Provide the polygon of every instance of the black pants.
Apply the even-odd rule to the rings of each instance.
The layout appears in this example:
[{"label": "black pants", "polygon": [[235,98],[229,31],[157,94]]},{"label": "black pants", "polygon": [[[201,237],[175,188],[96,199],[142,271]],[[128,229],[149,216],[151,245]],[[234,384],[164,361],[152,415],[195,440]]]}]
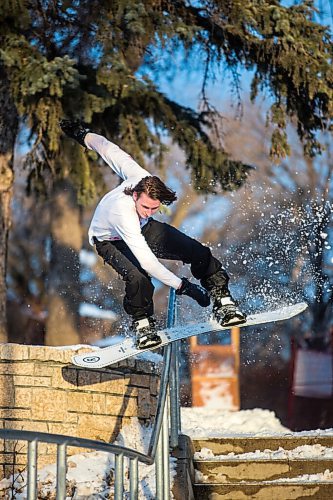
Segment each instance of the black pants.
[{"label": "black pants", "polygon": [[[212,256],[210,249],[194,239],[189,237],[170,225],[150,219],[148,223],[142,228],[142,233],[153,253],[159,258],[173,260],[179,260],[186,264],[190,264],[192,275],[197,279],[202,280],[214,274],[221,269],[221,263]],[[95,239],[96,250],[106,263],[112,266],[125,282],[124,310],[136,320],[144,317],[153,315],[154,311],[153,300],[154,287],[148,274],[141,267],[138,261],[124,241],[99,241]]]}]

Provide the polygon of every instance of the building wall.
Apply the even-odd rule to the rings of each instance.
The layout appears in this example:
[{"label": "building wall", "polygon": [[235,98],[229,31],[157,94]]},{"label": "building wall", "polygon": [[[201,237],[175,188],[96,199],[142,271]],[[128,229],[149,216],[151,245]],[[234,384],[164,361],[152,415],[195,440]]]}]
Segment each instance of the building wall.
[{"label": "building wall", "polygon": [[[74,354],[73,349],[65,348],[30,346],[15,344],[2,344],[0,348],[0,427],[61,434],[99,440],[112,443],[123,425],[130,422],[133,417],[138,417],[141,424],[150,423],[155,415],[160,371],[161,366],[142,360],[132,358],[109,368],[94,370],[88,370],[71,365],[71,358]],[[26,445],[22,442],[5,442],[0,440],[0,465],[2,469],[2,477],[10,471],[24,469],[26,461]],[[56,462],[56,449],[54,445],[40,444],[38,466]],[[77,448],[68,448],[68,454],[82,452]],[[89,350],[80,348],[75,353],[82,353]]]}]

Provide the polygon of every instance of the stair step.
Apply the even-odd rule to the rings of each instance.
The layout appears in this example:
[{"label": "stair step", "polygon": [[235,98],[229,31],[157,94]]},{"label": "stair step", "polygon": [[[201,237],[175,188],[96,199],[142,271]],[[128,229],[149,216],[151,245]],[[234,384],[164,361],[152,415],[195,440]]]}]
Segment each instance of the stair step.
[{"label": "stair step", "polygon": [[216,455],[227,454],[233,452],[237,454],[253,452],[258,450],[263,451],[266,449],[272,450],[277,450],[280,448],[287,450],[291,450],[299,446],[320,444],[320,445],[333,448],[333,436],[292,436],[281,435],[281,436],[256,437],[206,438],[192,439],[195,451],[199,451],[203,448],[209,448]]},{"label": "stair step", "polygon": [[318,458],[310,459],[246,459],[237,458],[233,459],[213,460],[195,460],[194,465],[195,469],[204,476],[208,476],[203,481],[203,483],[220,483],[227,482],[276,480],[282,478],[290,478],[307,474],[316,474],[325,472],[327,469],[333,472],[333,459]]},{"label": "stair step", "polygon": [[322,500],[332,500],[333,496],[333,482],[283,482],[279,481],[274,483],[266,482],[250,482],[226,484],[216,484],[212,485],[202,484],[194,484],[194,495],[196,500],[242,500],[246,499],[267,500],[288,500],[301,499]]}]

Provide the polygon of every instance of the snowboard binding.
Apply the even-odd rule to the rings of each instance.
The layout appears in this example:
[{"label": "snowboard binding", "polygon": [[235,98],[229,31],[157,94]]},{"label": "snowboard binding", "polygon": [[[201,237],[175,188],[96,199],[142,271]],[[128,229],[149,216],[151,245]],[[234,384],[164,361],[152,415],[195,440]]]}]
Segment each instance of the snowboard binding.
[{"label": "snowboard binding", "polygon": [[156,326],[155,321],[152,317],[148,317],[132,322],[132,329],[136,335],[136,347],[139,349],[144,349],[156,347],[162,343],[162,339],[158,334],[156,330]]},{"label": "snowboard binding", "polygon": [[216,320],[220,325],[224,327],[229,326],[235,326],[243,324],[246,322],[246,315],[238,308],[237,304],[230,295],[226,296],[220,296],[216,294],[213,305],[213,315]]}]

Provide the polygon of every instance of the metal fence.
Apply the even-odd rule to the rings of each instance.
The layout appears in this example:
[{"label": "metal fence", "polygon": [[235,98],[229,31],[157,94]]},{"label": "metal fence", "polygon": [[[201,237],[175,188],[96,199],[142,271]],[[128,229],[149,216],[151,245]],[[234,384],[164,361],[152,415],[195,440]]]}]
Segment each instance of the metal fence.
[{"label": "metal fence", "polygon": [[[124,462],[126,458],[129,462],[129,490],[130,500],[138,499],[139,474],[138,469],[138,463],[152,465],[155,461],[156,471],[156,500],[168,500],[170,496],[170,467],[169,462],[170,452],[169,447],[177,447],[180,428],[179,385],[178,372],[178,342],[167,345],[164,349],[164,364],[161,379],[157,405],[157,411],[151,436],[147,454],[144,454],[129,448],[98,441],[62,435],[28,431],[7,429],[0,429],[0,439],[12,441],[28,441],[27,462],[28,466],[27,483],[27,500],[37,500],[38,452],[38,443],[49,443],[57,445],[56,484],[56,500],[65,500],[66,494],[67,446],[75,447],[110,453],[115,455],[115,472],[114,495],[115,500],[122,500],[124,496]],[[167,324],[168,328],[174,326],[176,321],[176,298],[175,291],[171,289],[169,297]],[[169,413],[170,415],[170,440],[169,437]]]}]

